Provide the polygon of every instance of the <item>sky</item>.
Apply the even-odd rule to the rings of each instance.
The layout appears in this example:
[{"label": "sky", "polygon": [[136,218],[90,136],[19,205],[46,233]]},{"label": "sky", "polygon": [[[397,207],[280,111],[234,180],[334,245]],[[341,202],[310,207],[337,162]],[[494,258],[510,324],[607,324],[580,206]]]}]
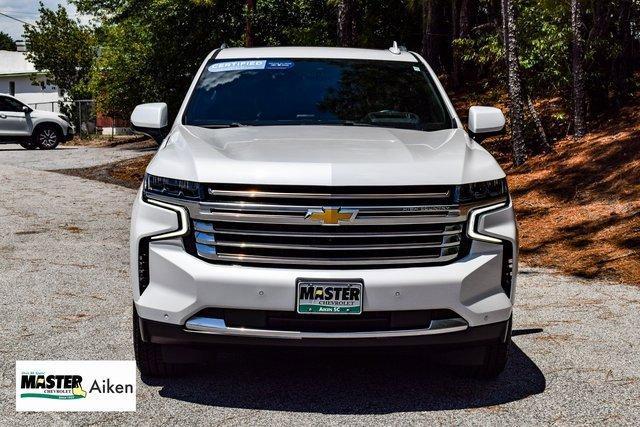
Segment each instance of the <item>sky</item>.
[{"label": "sky", "polygon": [[[39,0],[0,0],[0,12],[14,17],[23,21],[31,23],[35,22],[38,17],[38,12]],[[0,31],[7,33],[15,40],[23,38],[23,24],[1,15],[0,16]],[[82,19],[83,17],[77,14],[74,6],[69,4],[64,0],[42,0],[45,6],[51,9],[57,8],[58,4],[62,4],[67,10],[71,18],[79,18],[86,23],[86,18]]]}]

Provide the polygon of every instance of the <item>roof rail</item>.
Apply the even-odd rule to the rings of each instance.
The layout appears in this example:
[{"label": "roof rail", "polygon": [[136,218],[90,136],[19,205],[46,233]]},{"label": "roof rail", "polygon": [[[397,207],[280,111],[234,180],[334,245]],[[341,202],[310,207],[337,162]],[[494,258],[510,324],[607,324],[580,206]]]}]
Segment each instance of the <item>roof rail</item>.
[{"label": "roof rail", "polygon": [[220,47],[221,51],[223,49],[227,49],[228,47],[227,43],[223,42],[221,46]]}]

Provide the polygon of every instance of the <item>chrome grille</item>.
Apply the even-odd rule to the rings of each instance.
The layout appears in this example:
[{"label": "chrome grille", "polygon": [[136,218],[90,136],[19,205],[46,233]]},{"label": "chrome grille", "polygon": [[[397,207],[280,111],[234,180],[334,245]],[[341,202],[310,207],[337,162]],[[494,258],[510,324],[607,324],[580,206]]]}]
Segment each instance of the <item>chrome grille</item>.
[{"label": "chrome grille", "polygon": [[[188,203],[193,230],[188,247],[200,257],[211,261],[237,264],[315,266],[335,266],[339,268],[377,267],[450,262],[464,253],[466,211],[453,203],[449,187],[338,187],[278,187],[220,186],[207,188],[207,201]],[[331,209],[358,210],[355,218],[335,226],[318,224],[307,217],[310,210]]]}]

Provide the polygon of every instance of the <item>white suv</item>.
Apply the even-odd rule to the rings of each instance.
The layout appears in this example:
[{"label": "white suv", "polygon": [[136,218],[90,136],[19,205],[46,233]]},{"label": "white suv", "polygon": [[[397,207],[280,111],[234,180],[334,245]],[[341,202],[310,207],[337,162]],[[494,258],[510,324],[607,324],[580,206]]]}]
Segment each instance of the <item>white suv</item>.
[{"label": "white suv", "polygon": [[62,142],[72,139],[74,134],[74,129],[68,117],[61,114],[33,109],[10,95],[0,94],[0,142],[16,142],[26,149],[54,149]]},{"label": "white suv", "polygon": [[467,132],[431,68],[418,54],[397,49],[291,48],[224,48],[207,56],[190,88],[173,124],[169,128],[166,103],[138,105],[131,117],[134,128],[163,142],[149,166],[133,208],[131,232],[131,262],[134,309],[134,348],[139,369],[145,375],[164,375],[222,345],[349,346],[429,346],[448,355],[447,361],[471,363],[479,375],[495,376],[504,369],[510,339],[518,250],[516,221],[503,170],[477,141],[502,129],[505,119],[497,108],[471,107]]}]

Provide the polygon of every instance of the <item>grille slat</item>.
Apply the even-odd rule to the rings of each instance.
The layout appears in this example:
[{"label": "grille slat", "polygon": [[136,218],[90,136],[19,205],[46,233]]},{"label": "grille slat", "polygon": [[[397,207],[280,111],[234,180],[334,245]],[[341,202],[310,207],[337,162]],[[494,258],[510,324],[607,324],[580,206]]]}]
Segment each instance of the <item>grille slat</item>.
[{"label": "grille slat", "polygon": [[267,198],[276,198],[281,199],[285,198],[306,199],[326,199],[351,200],[374,199],[382,200],[391,198],[410,199],[420,199],[447,198],[450,194],[449,190],[437,192],[423,193],[406,193],[402,194],[392,193],[384,193],[346,194],[291,192],[276,192],[251,190],[241,191],[225,190],[209,189],[209,195],[215,197],[231,197],[244,199]]},{"label": "grille slat", "polygon": [[399,244],[377,245],[316,245],[294,244],[279,244],[257,243],[218,241],[208,240],[196,237],[196,242],[219,247],[231,247],[253,249],[251,248],[262,249],[285,249],[309,251],[321,250],[328,251],[374,250],[416,249],[426,248],[428,249],[459,246],[459,242],[439,244]]},{"label": "grille slat", "polygon": [[[211,202],[201,204],[202,207],[216,211],[230,212],[291,213],[305,213],[310,209],[320,209],[329,205],[300,205],[278,204],[255,203],[245,202]],[[409,205],[387,206],[370,206],[348,205],[341,205],[340,208],[345,209],[355,209],[359,211],[361,215],[374,214],[385,214],[400,215],[410,213],[414,213],[440,215],[456,215],[460,213],[459,209],[452,205]]]},{"label": "grille slat", "polygon": [[[252,231],[216,228],[215,233],[218,235],[233,235],[250,236],[273,237],[286,237],[291,236],[305,238],[347,238],[351,237],[362,238],[383,238],[406,237],[421,237],[447,235],[458,234],[461,232],[461,227],[455,229],[441,232],[405,232],[373,233],[329,233],[319,232],[315,233],[305,232],[290,232]],[[201,229],[196,225],[196,230],[206,232],[207,230]]]},{"label": "grille slat", "polygon": [[458,254],[446,256],[435,255],[428,257],[417,257],[413,256],[401,257],[355,258],[324,258],[272,257],[253,255],[233,255],[220,253],[214,259],[222,261],[237,263],[280,265],[291,265],[302,266],[306,265],[313,266],[372,266],[417,264],[426,263],[440,262],[444,262],[454,260]]},{"label": "grille slat", "polygon": [[[462,255],[467,244],[465,233],[466,209],[452,202],[452,189],[445,186],[390,188],[360,187],[324,188],[292,186],[274,186],[222,185],[207,188],[207,201],[188,206],[193,221],[192,250],[201,258],[214,262],[256,265],[316,266],[345,268],[356,267],[376,268],[397,265],[418,265],[450,262]],[[327,210],[346,213],[338,221],[323,219]],[[329,224],[310,218],[310,212],[320,212],[319,217]]]},{"label": "grille slat", "polygon": [[[309,220],[303,214],[291,215],[251,214],[241,213],[232,213],[213,211],[200,211],[201,218],[216,222],[254,223],[273,224],[306,225],[309,224]],[[411,213],[406,213],[390,216],[358,215],[358,220],[348,226],[372,225],[413,224],[427,224],[458,223],[464,218],[460,216],[434,215],[419,215]]]}]

